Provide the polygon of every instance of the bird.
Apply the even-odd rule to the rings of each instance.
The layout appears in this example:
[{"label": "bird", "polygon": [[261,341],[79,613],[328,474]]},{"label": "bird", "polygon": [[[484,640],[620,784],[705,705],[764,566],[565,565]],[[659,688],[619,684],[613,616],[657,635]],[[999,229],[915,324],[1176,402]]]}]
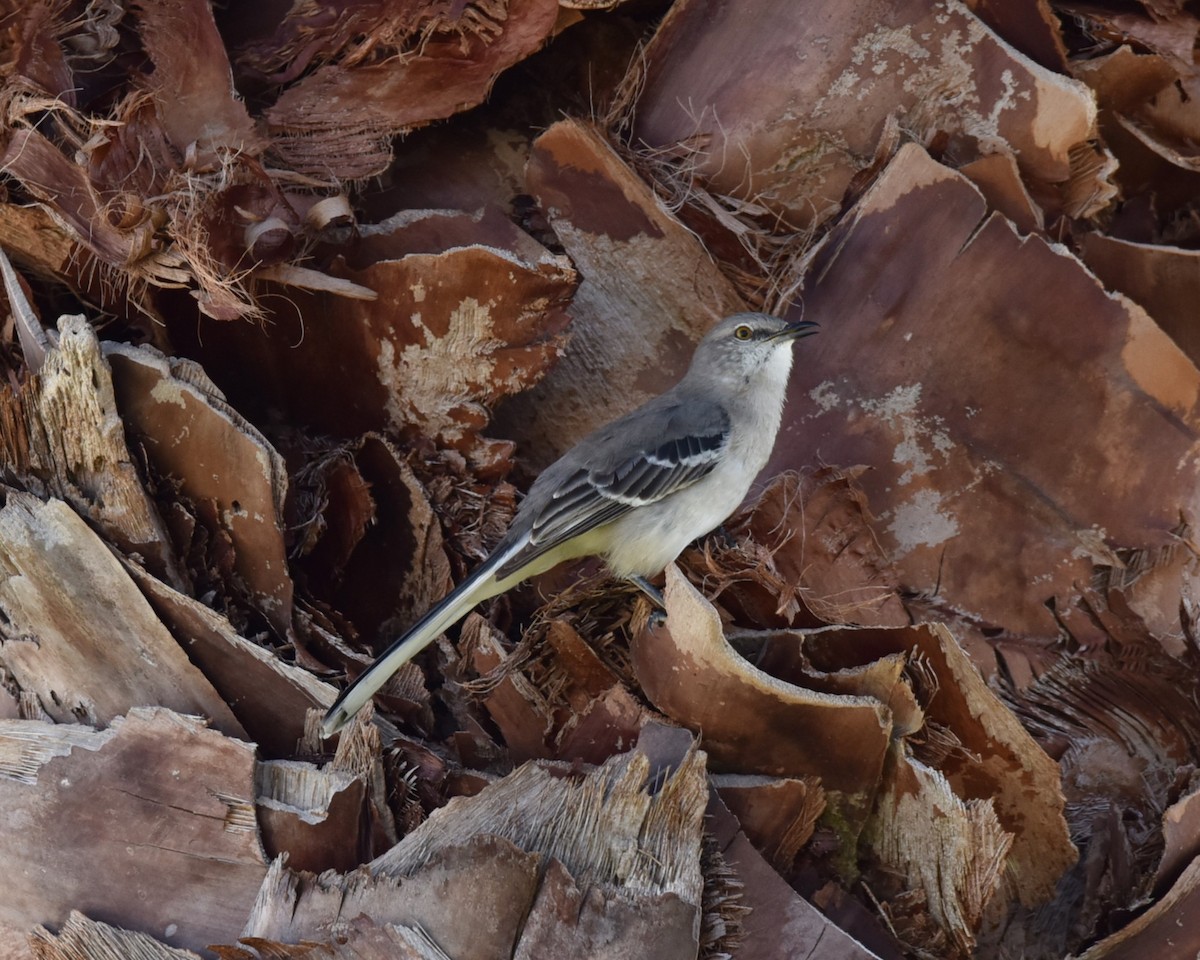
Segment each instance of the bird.
[{"label": "bird", "polygon": [[503,539],[477,569],[385,651],[341,693],[322,719],[321,733],[327,739],[344,727],[401,666],[482,602],[565,561],[586,556],[600,555],[614,575],[650,587],[645,578],[661,573],[689,543],[721,525],[741,503],[770,456],[779,429],[793,357],[793,342],[819,331],[815,321],[791,322],[766,313],[738,313],[717,322],[698,343],[688,370],[678,383],[629,413],[593,431],[542,472],[529,489]]}]

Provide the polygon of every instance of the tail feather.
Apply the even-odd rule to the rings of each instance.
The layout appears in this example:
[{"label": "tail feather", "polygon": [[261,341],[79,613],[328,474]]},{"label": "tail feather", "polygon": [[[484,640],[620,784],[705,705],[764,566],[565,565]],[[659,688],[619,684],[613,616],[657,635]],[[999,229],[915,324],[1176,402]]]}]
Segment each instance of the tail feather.
[{"label": "tail feather", "polygon": [[345,726],[397,670],[427,646],[437,637],[460,620],[478,604],[499,592],[501,588],[494,576],[495,571],[512,554],[513,549],[496,553],[432,609],[408,631],[391,644],[363,673],[344,690],[326,713],[322,721],[322,736],[328,738]]}]

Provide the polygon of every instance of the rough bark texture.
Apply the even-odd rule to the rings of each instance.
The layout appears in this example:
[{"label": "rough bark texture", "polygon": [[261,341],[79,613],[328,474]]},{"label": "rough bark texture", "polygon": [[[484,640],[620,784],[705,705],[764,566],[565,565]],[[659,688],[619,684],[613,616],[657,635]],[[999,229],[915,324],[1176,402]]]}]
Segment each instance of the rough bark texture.
[{"label": "rough bark texture", "polygon": [[[320,0],[267,4],[174,0],[0,0],[0,733],[1,955],[20,959],[339,960],[589,957],[983,960],[1194,956],[1200,855],[1200,546],[1200,337],[1193,317],[1200,290],[1200,19],[1180,0],[820,0],[474,0]],[[480,608],[396,674],[334,743],[320,740],[319,719],[340,688],[490,554],[537,473],[583,435],[675,383],[714,320],[747,308],[820,323],[820,335],[799,343],[774,457],[740,509],[665,571],[665,612],[588,560],[550,571]]]}]

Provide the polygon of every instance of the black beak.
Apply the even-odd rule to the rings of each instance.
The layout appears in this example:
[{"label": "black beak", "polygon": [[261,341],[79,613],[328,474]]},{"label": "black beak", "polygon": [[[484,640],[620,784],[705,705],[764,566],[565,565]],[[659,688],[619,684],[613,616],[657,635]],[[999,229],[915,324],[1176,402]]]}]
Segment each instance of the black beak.
[{"label": "black beak", "polygon": [[790,324],[774,336],[777,338],[782,339],[796,340],[813,335],[819,332],[819,324],[814,321],[800,321]]}]

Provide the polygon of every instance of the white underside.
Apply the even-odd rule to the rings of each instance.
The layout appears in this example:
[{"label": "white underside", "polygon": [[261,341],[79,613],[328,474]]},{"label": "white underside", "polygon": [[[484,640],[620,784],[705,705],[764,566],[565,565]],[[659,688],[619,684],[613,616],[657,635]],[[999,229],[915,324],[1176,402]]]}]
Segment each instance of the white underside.
[{"label": "white underside", "polygon": [[782,343],[754,383],[753,391],[740,399],[742,407],[733,413],[734,433],[718,467],[697,483],[659,502],[639,508],[610,525],[607,548],[601,552],[617,576],[653,576],[670,564],[689,543],[718,527],[737,509],[769,459],[778,430],[793,358],[791,341]]}]

